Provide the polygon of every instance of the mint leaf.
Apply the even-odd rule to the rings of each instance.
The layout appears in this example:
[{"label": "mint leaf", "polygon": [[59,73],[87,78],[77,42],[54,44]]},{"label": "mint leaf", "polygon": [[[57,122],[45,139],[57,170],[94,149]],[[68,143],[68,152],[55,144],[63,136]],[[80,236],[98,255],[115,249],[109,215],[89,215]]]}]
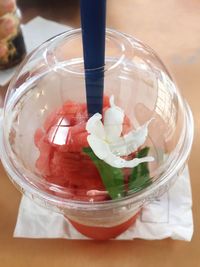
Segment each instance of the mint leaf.
[{"label": "mint leaf", "polygon": [[88,148],[83,148],[83,152],[87,154],[91,159],[97,168],[99,172],[102,179],[104,185],[109,194],[112,199],[120,198],[120,197],[124,196],[124,191],[125,193],[124,186],[124,180],[122,170],[118,168],[113,167],[109,165],[103,161],[98,158],[94,153],[91,148],[87,147]]},{"label": "mint leaf", "polygon": [[[129,179],[129,183],[128,184],[129,190],[132,190],[137,191],[142,189],[151,184],[150,175],[149,171],[148,164],[146,161],[145,163],[141,163],[133,169]],[[148,147],[146,147],[142,149],[136,154],[137,159],[138,158],[142,158],[147,156],[150,148]]]}]

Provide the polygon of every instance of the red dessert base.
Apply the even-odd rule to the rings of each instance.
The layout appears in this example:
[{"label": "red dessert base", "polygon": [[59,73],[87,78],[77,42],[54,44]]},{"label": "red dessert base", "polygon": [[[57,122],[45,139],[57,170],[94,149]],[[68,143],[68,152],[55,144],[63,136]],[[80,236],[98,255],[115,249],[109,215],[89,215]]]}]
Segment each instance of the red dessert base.
[{"label": "red dessert base", "polygon": [[110,227],[100,227],[88,226],[80,224],[69,219],[68,219],[73,226],[82,234],[90,238],[97,240],[105,240],[112,239],[116,237],[122,233],[126,230],[134,223],[135,223],[136,219],[139,214],[139,211],[138,213],[125,222],[116,226]]}]

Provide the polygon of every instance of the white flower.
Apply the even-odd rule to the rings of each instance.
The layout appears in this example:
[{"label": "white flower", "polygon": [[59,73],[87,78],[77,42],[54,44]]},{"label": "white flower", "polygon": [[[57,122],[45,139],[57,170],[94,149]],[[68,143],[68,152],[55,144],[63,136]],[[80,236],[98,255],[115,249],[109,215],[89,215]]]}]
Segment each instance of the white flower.
[{"label": "white flower", "polygon": [[102,115],[98,113],[94,114],[88,121],[86,125],[86,129],[89,134],[87,140],[90,146],[97,157],[105,162],[110,165],[117,168],[131,168],[135,167],[141,163],[146,162],[150,162],[154,160],[154,158],[149,156],[141,158],[135,158],[131,160],[126,160],[120,157],[129,155],[138,149],[145,141],[147,137],[148,133],[148,126],[151,120],[147,122],[143,125],[135,130],[130,131],[127,135],[121,136],[122,132],[124,117],[124,111],[119,107],[114,104],[114,98],[115,97],[111,96],[110,101],[110,107],[105,111],[104,118],[104,125],[102,122]]}]

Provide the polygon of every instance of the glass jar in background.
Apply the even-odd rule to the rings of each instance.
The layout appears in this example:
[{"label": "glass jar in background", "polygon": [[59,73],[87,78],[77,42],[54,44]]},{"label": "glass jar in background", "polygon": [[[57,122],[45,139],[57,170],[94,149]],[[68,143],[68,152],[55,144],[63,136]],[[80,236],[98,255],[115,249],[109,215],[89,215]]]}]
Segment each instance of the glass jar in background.
[{"label": "glass jar in background", "polygon": [[0,0],[0,70],[7,69],[16,65],[21,62],[25,55],[26,51],[25,45],[20,25],[20,18],[19,13],[17,9],[16,2],[15,0]]}]

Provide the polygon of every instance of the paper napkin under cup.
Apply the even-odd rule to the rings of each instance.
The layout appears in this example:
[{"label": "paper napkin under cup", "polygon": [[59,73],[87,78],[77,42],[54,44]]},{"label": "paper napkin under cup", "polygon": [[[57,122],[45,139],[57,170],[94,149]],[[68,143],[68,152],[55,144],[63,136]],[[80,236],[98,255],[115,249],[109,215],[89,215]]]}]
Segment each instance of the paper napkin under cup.
[{"label": "paper napkin under cup", "polygon": [[[136,238],[151,240],[155,240],[169,238],[180,240],[191,241],[193,230],[192,202],[190,180],[188,169],[187,167],[169,191],[159,198],[144,207],[140,215],[137,219],[135,224],[115,239],[120,240],[132,240]],[[49,210],[39,206],[30,199],[24,196],[23,195],[19,209],[16,227],[14,233],[14,237],[33,238],[55,238],[78,239],[88,239],[88,238],[79,233],[63,215]]]}]

